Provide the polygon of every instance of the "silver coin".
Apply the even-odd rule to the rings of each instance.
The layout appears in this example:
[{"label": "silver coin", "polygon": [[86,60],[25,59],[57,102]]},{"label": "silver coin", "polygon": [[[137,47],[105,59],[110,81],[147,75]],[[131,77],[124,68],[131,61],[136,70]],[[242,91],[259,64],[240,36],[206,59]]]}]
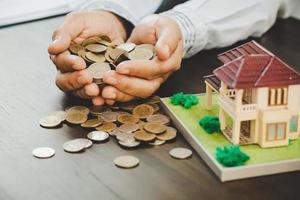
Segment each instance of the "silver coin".
[{"label": "silver coin", "polygon": [[109,138],[109,134],[107,132],[101,131],[93,131],[89,133],[88,132],[87,136],[90,140],[98,142],[104,141]]},{"label": "silver coin", "polygon": [[113,163],[117,166],[123,168],[131,168],[135,167],[139,164],[139,160],[136,157],[132,156],[126,155],[124,156],[120,156],[115,159],[114,159]]},{"label": "silver coin", "polygon": [[118,129],[123,132],[127,133],[131,133],[138,130],[139,129],[139,125],[135,124],[122,124]]},{"label": "silver coin", "polygon": [[169,151],[169,154],[173,157],[179,159],[185,159],[190,157],[191,155],[192,157],[192,151],[190,149],[178,147],[179,148],[173,148],[173,149]]},{"label": "silver coin", "polygon": [[49,158],[55,155],[55,150],[51,148],[47,147],[37,147],[39,148],[35,148],[32,152],[33,155],[38,158]]},{"label": "silver coin", "polygon": [[133,135],[131,134],[126,133],[122,132],[116,136],[117,140],[124,142],[128,142],[127,143],[135,141],[135,139]]},{"label": "silver coin", "polygon": [[136,46],[134,43],[124,43],[119,45],[115,48],[126,50],[125,51],[129,52],[133,50]]},{"label": "silver coin", "polygon": [[61,121],[57,116],[51,115],[49,116],[44,117],[39,120],[39,124],[43,127],[47,128],[51,128],[56,127],[61,124]]},{"label": "silver coin", "polygon": [[67,152],[74,153],[79,152],[85,149],[85,143],[82,141],[80,141],[76,139],[75,139],[64,143],[63,145],[63,149]]},{"label": "silver coin", "polygon": [[76,140],[74,141],[83,142],[85,146],[85,149],[87,149],[91,147],[92,147],[93,144],[91,140],[84,138],[76,138],[78,139],[74,139]]},{"label": "silver coin", "polygon": [[51,115],[55,116],[60,119],[61,122],[65,121],[66,119],[67,114],[66,111],[56,111],[51,114]]},{"label": "silver coin", "polygon": [[154,142],[150,142],[149,144],[154,146],[158,146],[163,144],[167,141],[164,141],[156,139]]},{"label": "silver coin", "polygon": [[119,136],[117,135],[124,133],[117,128],[109,132],[109,135],[112,136]]},{"label": "silver coin", "polygon": [[118,141],[118,143],[122,146],[130,148],[136,147],[140,145],[142,143],[138,141],[125,142],[123,141]]},{"label": "silver coin", "polygon": [[117,121],[117,118],[119,114],[117,112],[107,111],[108,112],[103,112],[98,115],[104,120],[102,121],[109,122],[113,122]]},{"label": "silver coin", "polygon": [[147,121],[151,123],[167,124],[170,122],[170,118],[168,116],[161,114],[155,114],[147,117]]}]

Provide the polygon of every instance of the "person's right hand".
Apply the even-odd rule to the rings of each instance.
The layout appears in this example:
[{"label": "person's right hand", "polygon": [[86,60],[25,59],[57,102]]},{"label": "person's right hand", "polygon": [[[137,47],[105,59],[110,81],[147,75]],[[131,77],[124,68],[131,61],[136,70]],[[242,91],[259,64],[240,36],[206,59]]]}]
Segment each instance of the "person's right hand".
[{"label": "person's right hand", "polygon": [[100,94],[99,87],[94,83],[92,83],[92,78],[87,74],[85,61],[81,58],[75,55],[71,55],[68,49],[71,43],[71,42],[80,43],[86,38],[97,35],[105,35],[109,36],[114,44],[122,43],[127,39],[125,27],[118,16],[106,11],[86,11],[82,12],[74,12],[67,15],[63,23],[53,34],[52,38],[53,42],[49,45],[48,50],[51,59],[58,69],[56,80],[56,85],[62,90],[66,92],[73,92],[75,96],[88,99],[91,98],[95,105],[102,105],[104,101]]}]

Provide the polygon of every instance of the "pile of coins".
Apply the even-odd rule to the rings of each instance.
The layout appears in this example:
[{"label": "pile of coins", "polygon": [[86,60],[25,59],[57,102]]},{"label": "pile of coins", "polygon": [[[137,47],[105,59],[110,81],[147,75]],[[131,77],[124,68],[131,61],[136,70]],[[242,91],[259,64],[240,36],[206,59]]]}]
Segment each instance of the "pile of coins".
[{"label": "pile of coins", "polygon": [[104,35],[100,35],[87,38],[80,44],[75,43],[71,43],[69,50],[72,54],[77,55],[84,59],[87,65],[87,70],[91,77],[93,77],[94,82],[99,85],[104,85],[102,80],[103,76],[107,71],[114,70],[118,64],[126,60],[150,60],[155,56],[154,51],[154,46],[151,44],[145,44],[137,45],[133,43],[124,43],[117,45],[113,44],[111,40],[108,36]]},{"label": "pile of coins", "polygon": [[[63,149],[69,153],[75,153],[84,151],[92,146],[96,141],[96,143],[108,141],[109,137],[115,138],[119,145],[128,148],[134,148],[144,143],[157,146],[163,144],[168,141],[175,139],[178,131],[170,125],[170,118],[163,113],[159,105],[159,97],[153,97],[143,100],[138,100],[125,103],[118,103],[112,106],[93,106],[89,108],[85,106],[75,106],[67,108],[63,111],[57,111],[48,116],[44,117],[40,120],[40,126],[47,128],[59,127],[63,122],[67,122],[68,124],[79,125],[83,128],[90,130],[86,137],[87,138],[79,138],[68,141],[63,144]],[[138,165],[139,161],[137,158],[130,156],[122,156],[114,159],[114,164],[119,167],[128,168],[134,167]],[[173,158],[184,159],[190,157],[192,153],[190,150],[182,148],[174,148],[169,153]],[[44,148],[40,156],[38,153],[33,154],[37,157],[45,158]],[[53,152],[48,151],[49,153],[49,157],[53,156]]]}]

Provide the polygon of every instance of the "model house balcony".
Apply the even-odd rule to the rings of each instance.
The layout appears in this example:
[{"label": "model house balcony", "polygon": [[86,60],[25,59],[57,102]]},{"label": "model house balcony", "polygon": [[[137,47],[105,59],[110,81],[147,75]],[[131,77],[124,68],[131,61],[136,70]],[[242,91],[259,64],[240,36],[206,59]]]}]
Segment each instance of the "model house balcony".
[{"label": "model house balcony", "polygon": [[226,95],[220,95],[219,98],[219,103],[222,108],[234,118],[238,116],[243,120],[247,120],[256,119],[256,118],[258,114],[257,104],[242,104],[242,102],[238,102],[237,100],[232,98],[232,96],[234,93],[233,91],[231,94],[230,92],[231,98],[226,92]]}]

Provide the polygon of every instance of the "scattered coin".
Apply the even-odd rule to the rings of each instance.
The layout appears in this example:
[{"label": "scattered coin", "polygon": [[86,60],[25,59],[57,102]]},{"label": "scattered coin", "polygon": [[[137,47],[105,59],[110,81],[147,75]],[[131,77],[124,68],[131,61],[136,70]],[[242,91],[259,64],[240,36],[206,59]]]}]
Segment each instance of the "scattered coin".
[{"label": "scattered coin", "polygon": [[123,132],[127,133],[131,133],[138,130],[139,129],[139,125],[137,124],[132,124],[128,123],[130,124],[122,124],[118,129]]},{"label": "scattered coin", "polygon": [[165,132],[167,129],[167,127],[165,125],[156,123],[146,123],[144,126],[144,130],[145,130],[150,133],[156,134],[160,134]]},{"label": "scattered coin", "polygon": [[66,115],[68,114],[64,111],[56,111],[51,114],[52,115],[53,115],[59,118],[61,122],[65,121],[66,119]]},{"label": "scattered coin", "polygon": [[109,138],[109,134],[107,132],[99,131],[93,131],[89,133],[88,132],[87,136],[90,140],[98,142],[101,142],[107,140]]},{"label": "scattered coin", "polygon": [[43,127],[47,128],[51,128],[59,126],[61,123],[62,122],[61,119],[54,115],[49,115],[51,116],[44,117],[40,119],[39,124]]},{"label": "scattered coin", "polygon": [[47,147],[37,147],[39,148],[35,148],[32,152],[33,155],[38,158],[49,158],[55,155],[55,150],[51,148]]},{"label": "scattered coin", "polygon": [[171,150],[170,150],[169,154],[173,157],[179,159],[184,159],[188,158],[192,156],[192,151],[190,149],[178,147],[179,148],[174,148]]},{"label": "scattered coin", "polygon": [[85,122],[86,120],[87,122],[88,117],[85,113],[73,111],[74,112],[68,112],[67,114],[66,121],[72,124],[81,124]]},{"label": "scattered coin", "polygon": [[81,112],[87,115],[88,115],[90,111],[88,107],[84,106],[73,106],[67,109],[66,110],[67,114],[69,112],[73,112],[73,111],[77,112]]},{"label": "scattered coin", "polygon": [[138,117],[139,118],[144,119],[150,116],[154,113],[154,110],[152,106],[146,104],[142,104],[137,106],[133,109],[133,115]]},{"label": "scattered coin", "polygon": [[109,132],[110,132],[117,128],[117,125],[115,123],[111,122],[103,122],[105,123],[101,123],[103,124],[97,127],[96,126],[96,130],[100,131]]},{"label": "scattered coin", "polygon": [[164,141],[172,140],[173,139],[176,137],[177,131],[175,128],[171,127],[167,127],[166,131],[164,133],[157,135],[156,136],[157,139]]},{"label": "scattered coin", "polygon": [[98,115],[104,120],[102,121],[109,122],[113,122],[117,121],[117,118],[119,114],[117,112],[107,111],[108,112],[103,112],[100,114]]},{"label": "scattered coin", "polygon": [[144,141],[146,142],[153,141],[155,138],[156,137],[155,134],[151,134],[146,132],[142,130],[138,131],[137,130],[134,134],[135,139],[139,141]]},{"label": "scattered coin", "polygon": [[148,144],[155,146],[159,146],[165,143],[166,141],[161,140],[157,139],[153,142],[151,142]]},{"label": "scattered coin", "polygon": [[139,160],[136,157],[132,156],[126,155],[124,156],[120,156],[115,159],[114,159],[113,163],[117,166],[123,168],[131,168],[135,167],[139,164]]},{"label": "scattered coin", "polygon": [[71,153],[75,153],[80,152],[84,150],[86,146],[85,142],[82,141],[77,139],[72,140],[68,141],[63,144],[63,149],[67,152]]},{"label": "scattered coin", "polygon": [[84,138],[78,138],[76,139],[75,140],[75,141],[84,143],[85,149],[87,149],[91,147],[92,147],[93,144],[91,140]]},{"label": "scattered coin", "polygon": [[126,142],[119,140],[121,141],[118,141],[119,144],[124,147],[131,148],[136,147],[140,145],[140,142],[135,140],[130,142]]},{"label": "scattered coin", "polygon": [[119,45],[115,48],[126,50],[124,51],[130,52],[137,46],[133,43],[124,43]]},{"label": "scattered coin", "polygon": [[101,125],[103,122],[101,118],[96,118],[94,119],[90,119],[81,124],[81,127],[88,128],[95,128]]},{"label": "scattered coin", "polygon": [[139,119],[140,118],[135,117],[134,115],[128,114],[120,114],[117,119],[120,123],[127,124],[133,124],[138,123]]},{"label": "scattered coin", "polygon": [[168,116],[161,114],[153,114],[155,115],[151,115],[147,117],[147,122],[153,123],[164,124],[168,124],[170,122],[170,118]]}]

